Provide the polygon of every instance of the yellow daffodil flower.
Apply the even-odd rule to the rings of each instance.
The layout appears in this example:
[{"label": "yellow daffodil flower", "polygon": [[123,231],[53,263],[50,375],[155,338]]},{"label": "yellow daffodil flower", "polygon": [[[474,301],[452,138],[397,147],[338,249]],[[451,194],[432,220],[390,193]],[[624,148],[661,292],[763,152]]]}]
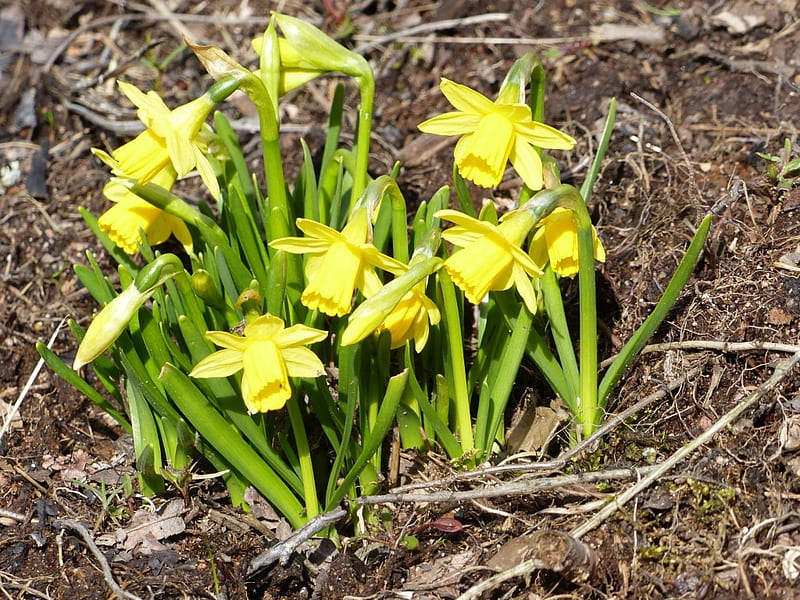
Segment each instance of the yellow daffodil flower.
[{"label": "yellow daffodil flower", "polygon": [[429,338],[429,326],[439,323],[441,316],[438,307],[431,299],[426,296],[424,282],[421,282],[413,287],[400,301],[386,318],[377,331],[388,330],[391,335],[391,348],[397,348],[402,346],[408,341],[413,339],[416,353],[421,353]]},{"label": "yellow daffodil flower", "polygon": [[509,160],[530,190],[540,190],[543,186],[542,162],[536,148],[571,149],[576,142],[572,137],[542,123],[533,121],[530,107],[524,104],[506,103],[507,93],[494,102],[470,88],[442,78],[440,89],[448,100],[457,110],[436,116],[422,123],[418,127],[421,131],[439,135],[461,135],[453,153],[460,175],[482,187],[495,187],[501,182],[506,165]]},{"label": "yellow daffodil flower", "polygon": [[442,235],[445,239],[461,249],[457,250],[445,261],[444,266],[454,283],[463,290],[468,300],[474,304],[480,303],[490,290],[506,290],[514,284],[531,313],[535,313],[537,309],[536,295],[530,277],[539,277],[543,272],[520,247],[535,222],[535,217],[524,211],[518,211],[497,225],[476,219],[454,210],[440,210],[434,216],[453,222],[455,226],[443,231]]},{"label": "yellow daffodil flower", "polygon": [[249,414],[281,409],[292,395],[288,377],[303,377],[314,378],[324,375],[324,367],[319,358],[304,345],[321,341],[327,336],[327,332],[297,324],[285,329],[283,320],[266,313],[244,327],[244,337],[221,331],[208,331],[205,338],[224,349],[215,352],[201,360],[188,375],[199,378],[227,377],[243,369],[241,390]]},{"label": "yellow daffodil flower", "polygon": [[216,104],[208,92],[198,98],[173,110],[169,109],[154,90],[145,94],[131,84],[119,81],[120,90],[139,108],[137,114],[147,129],[131,141],[114,150],[112,154],[117,164],[113,171],[117,175],[136,179],[143,184],[151,181],[171,163],[179,177],[183,177],[196,167],[204,183],[215,198],[219,197],[220,189],[212,167],[206,155],[207,147],[199,132],[209,114]]},{"label": "yellow daffodil flower", "polygon": [[[537,227],[531,242],[529,253],[534,263],[542,269],[549,261],[554,272],[563,277],[574,277],[579,271],[577,229],[572,211],[565,208],[556,208],[553,212],[542,220]],[[601,262],[605,261],[606,255],[605,250],[593,226],[593,246],[595,259]]]},{"label": "yellow daffodil flower", "polygon": [[[173,234],[188,251],[192,248],[192,238],[187,226],[182,220],[148,203],[122,185],[112,181],[104,186],[104,195],[115,204],[98,218],[98,225],[101,230],[106,232],[111,240],[128,254],[135,254],[138,250],[137,243],[141,241],[139,231],[143,230],[150,246],[162,243]],[[172,188],[176,178],[175,170],[168,166],[153,177],[152,182],[168,190]]]},{"label": "yellow daffodil flower", "polygon": [[370,236],[370,224],[366,208],[360,208],[353,213],[342,233],[313,220],[298,218],[296,222],[298,228],[308,236],[303,238],[281,238],[270,243],[271,247],[291,253],[307,253],[312,255],[307,261],[305,272],[308,283],[301,297],[301,302],[310,309],[320,311],[330,316],[342,316],[351,312],[353,294],[357,288],[368,297],[376,293],[382,284],[373,267],[377,267],[390,272],[401,272],[407,268],[403,263],[381,253],[368,240]]}]

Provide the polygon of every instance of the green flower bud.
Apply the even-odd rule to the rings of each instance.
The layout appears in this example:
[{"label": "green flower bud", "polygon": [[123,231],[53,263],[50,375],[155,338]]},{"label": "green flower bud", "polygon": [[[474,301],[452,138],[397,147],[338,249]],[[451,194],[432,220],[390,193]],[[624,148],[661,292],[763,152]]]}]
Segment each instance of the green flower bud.
[{"label": "green flower bud", "polygon": [[190,282],[192,289],[199,298],[208,305],[219,310],[224,310],[226,305],[224,300],[221,294],[217,288],[210,274],[205,269],[199,269],[192,274]]},{"label": "green flower bud", "polygon": [[[365,58],[349,50],[335,41],[315,27],[299,19],[285,15],[272,13],[288,43],[295,51],[294,56],[300,57],[306,70],[310,67],[323,72],[341,72],[360,80],[372,77],[372,72]],[[285,67],[293,66],[286,63],[288,56],[284,56],[282,46],[281,55]]]}]

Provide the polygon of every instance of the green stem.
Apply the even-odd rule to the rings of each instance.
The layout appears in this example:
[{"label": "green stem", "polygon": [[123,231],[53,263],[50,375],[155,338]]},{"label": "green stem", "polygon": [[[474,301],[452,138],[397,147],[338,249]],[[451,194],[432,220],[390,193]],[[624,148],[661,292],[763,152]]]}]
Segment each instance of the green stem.
[{"label": "green stem", "polygon": [[370,141],[372,123],[375,88],[374,78],[365,76],[357,78],[361,96],[361,104],[359,108],[356,147],[356,163],[353,175],[353,183],[351,195],[351,203],[357,202],[366,187],[368,176]]},{"label": "green stem", "polygon": [[289,222],[291,213],[289,206],[279,142],[279,129],[276,115],[272,114],[272,106],[259,106],[258,109],[262,142],[266,187],[270,210],[264,217],[268,219],[267,226],[270,240],[291,236]]},{"label": "green stem", "polygon": [[564,378],[570,393],[569,398],[562,398],[570,406],[574,406],[580,379],[580,372],[566,318],[559,282],[549,262],[540,281],[543,298],[553,340],[556,347]]},{"label": "green stem", "polygon": [[446,271],[443,269],[438,272],[438,277],[443,300],[442,306],[443,312],[442,318],[446,333],[447,352],[445,358],[446,363],[449,363],[449,368],[452,385],[457,430],[460,436],[461,446],[466,455],[475,449],[470,408],[470,400],[466,382],[466,373],[463,350],[461,324],[454,286]]},{"label": "green stem", "polygon": [[615,120],[616,112],[616,98],[612,97],[609,106],[609,110],[599,145],[592,165],[580,189],[580,193],[584,200],[584,203],[588,203],[594,184],[599,174],[602,162],[608,147]]},{"label": "green stem", "polygon": [[286,402],[292,428],[301,470],[301,478],[307,518],[312,518],[319,514],[319,503],[316,490],[316,484],[314,474],[314,468],[301,412],[297,400],[296,393]]},{"label": "green stem", "polygon": [[492,373],[486,378],[491,380],[490,405],[487,427],[480,438],[477,434],[479,447],[484,456],[490,454],[495,435],[501,428],[505,411],[526,346],[534,318],[522,302],[512,326],[511,334],[504,344],[498,364],[494,365],[496,369],[496,373]]}]

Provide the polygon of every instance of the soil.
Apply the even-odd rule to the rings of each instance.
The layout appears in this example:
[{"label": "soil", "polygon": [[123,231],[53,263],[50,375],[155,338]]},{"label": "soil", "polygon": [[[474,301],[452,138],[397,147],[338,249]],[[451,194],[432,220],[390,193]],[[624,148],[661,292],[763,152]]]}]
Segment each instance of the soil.
[{"label": "soil", "polygon": [[[796,344],[800,314],[800,191],[791,180],[781,189],[758,153],[781,155],[787,138],[795,148],[800,117],[800,26],[797,0],[720,2],[504,1],[221,2],[151,1],[146,4],[95,1],[11,0],[0,13],[0,252],[0,402],[21,405],[0,445],[0,588],[8,598],[104,598],[127,593],[140,598],[458,598],[474,585],[535,555],[544,562],[527,577],[510,578],[479,598],[795,598],[800,569],[800,376],[792,370],[749,410],[578,540],[557,535],[577,529],[638,478],[633,469],[659,463],[715,425],[725,413],[764,383]],[[664,344],[637,358],[608,408],[616,414],[658,390],[663,394],[561,468],[569,475],[628,468],[629,477],[557,486],[542,492],[434,503],[395,502],[385,505],[391,526],[370,540],[352,539],[340,549],[302,547],[287,562],[246,578],[251,559],[275,542],[275,526],[263,515],[230,508],[223,486],[210,478],[149,500],[137,494],[128,441],[106,416],[46,368],[37,374],[36,342],[47,342],[67,315],[87,324],[95,307],[71,270],[91,249],[111,276],[113,269],[77,211],[103,212],[106,171],[88,149],[114,147],[128,139],[135,112],[121,101],[112,81],[118,76],[144,89],[157,89],[171,107],[197,96],[210,82],[189,51],[171,55],[182,35],[224,47],[234,56],[249,56],[249,39],[263,30],[270,8],[305,18],[364,52],[378,74],[373,169],[379,175],[401,160],[400,184],[412,205],[451,180],[452,145],[417,133],[416,124],[448,107],[437,89],[442,75],[493,95],[513,59],[530,49],[540,54],[548,74],[547,121],[580,140],[574,151],[558,153],[566,182],[582,182],[612,96],[619,102],[616,128],[590,205],[608,256],[600,270],[604,358],[615,353],[656,303],[703,215],[713,210],[715,218],[703,257],[671,315],[652,340]],[[287,165],[299,163],[299,134],[317,149],[331,90],[328,79],[289,96],[283,103]],[[149,510],[179,517],[176,533],[131,548],[121,537]],[[531,398],[547,406],[547,391],[521,384],[518,413]],[[70,334],[61,331],[52,348],[68,361],[76,347]],[[452,467],[431,455],[420,478],[448,474]],[[542,557],[564,543],[573,554],[569,565]],[[478,490],[486,480],[474,478],[449,485],[452,490]],[[518,184],[511,175],[492,197],[500,203]],[[751,342],[750,346],[698,348],[694,342]],[[539,459],[546,460],[562,451],[562,431]],[[58,518],[82,522],[86,532],[54,526]],[[412,529],[420,544],[411,550],[399,542]],[[187,180],[181,192],[198,194],[196,182]],[[445,27],[411,29],[447,20]],[[249,116],[243,103],[236,117]]]}]

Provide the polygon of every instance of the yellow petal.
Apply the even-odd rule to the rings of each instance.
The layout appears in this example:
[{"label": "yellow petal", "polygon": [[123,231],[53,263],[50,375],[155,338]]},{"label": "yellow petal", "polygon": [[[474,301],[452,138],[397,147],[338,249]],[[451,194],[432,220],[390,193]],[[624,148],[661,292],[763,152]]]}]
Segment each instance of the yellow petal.
[{"label": "yellow petal", "polygon": [[294,377],[316,378],[325,374],[324,366],[314,352],[307,348],[303,347],[292,347],[281,350],[286,367],[289,376]]},{"label": "yellow petal", "polygon": [[324,252],[330,245],[329,241],[311,238],[288,237],[274,240],[268,244],[269,246],[276,249],[295,254],[310,253],[317,253]]},{"label": "yellow petal", "polygon": [[439,135],[461,135],[475,131],[480,123],[481,117],[475,114],[459,112],[448,112],[431,118],[419,124],[418,129],[422,132]]},{"label": "yellow petal", "polygon": [[265,314],[255,319],[246,325],[244,331],[245,337],[249,339],[272,340],[282,332],[284,328],[284,321],[279,318],[269,314]]},{"label": "yellow petal", "polygon": [[228,377],[242,369],[243,354],[240,350],[224,349],[215,352],[207,356],[197,363],[189,374],[190,377],[203,378]]},{"label": "yellow petal", "polygon": [[445,261],[445,267],[456,285],[464,291],[467,298],[472,304],[479,304],[491,289],[496,289],[496,282],[502,282],[504,286],[509,280],[511,273],[510,269],[512,261],[509,253],[486,238],[456,252]]},{"label": "yellow petal", "polygon": [[220,331],[207,331],[205,335],[206,339],[218,346],[228,349],[233,349],[242,352],[247,344],[247,340],[243,337],[228,332]]},{"label": "yellow petal", "polygon": [[536,149],[524,138],[516,136],[509,158],[515,170],[520,176],[527,187],[534,191],[539,190],[543,187],[543,170],[541,158]]},{"label": "yellow petal", "polygon": [[195,165],[200,176],[213,198],[219,199],[220,195],[220,189],[216,174],[206,154],[194,145],[195,157]]},{"label": "yellow petal", "polygon": [[527,142],[542,148],[568,150],[573,148],[576,142],[571,136],[543,123],[531,121],[529,122],[515,122],[515,130],[518,135],[525,138]]},{"label": "yellow petal", "polygon": [[467,86],[442,78],[440,85],[440,89],[447,99],[457,110],[478,115],[483,115],[492,112],[495,107],[495,103],[483,95]]},{"label": "yellow petal", "polygon": [[500,183],[514,142],[514,133],[512,123],[498,113],[490,113],[483,118],[474,134],[464,135],[457,144],[454,154],[455,161],[462,176],[480,186],[485,187],[495,187]]},{"label": "yellow petal", "polygon": [[547,249],[547,242],[544,234],[545,232],[544,227],[538,227],[534,234],[529,247],[529,254],[534,263],[541,269],[544,269],[549,259]]},{"label": "yellow petal", "polygon": [[293,346],[297,346],[315,343],[321,341],[327,337],[328,332],[310,327],[300,324],[296,324],[279,332],[273,339],[280,349],[286,349]]},{"label": "yellow petal", "polygon": [[538,308],[538,304],[534,288],[528,275],[522,267],[515,263],[514,268],[514,283],[516,288],[526,305],[526,306],[531,314],[535,314]]},{"label": "yellow petal", "polygon": [[328,241],[330,243],[342,241],[344,237],[342,233],[325,225],[311,219],[296,218],[296,226],[308,236]]},{"label": "yellow petal", "polygon": [[140,229],[147,232],[159,218],[161,214],[161,210],[140,199],[121,201],[115,204],[99,217],[98,225],[101,230],[106,232],[111,240],[128,254],[134,254],[138,251],[139,233]]},{"label": "yellow petal", "polygon": [[113,156],[119,166],[114,170],[114,174],[136,179],[142,184],[150,182],[156,174],[160,172],[170,164],[170,160],[165,141],[154,134],[151,130],[147,129],[132,140],[113,151]]},{"label": "yellow petal", "polygon": [[352,297],[363,268],[360,258],[347,243],[339,242],[333,244],[323,257],[319,267],[309,281],[301,297],[302,303],[312,310],[316,309],[330,316],[341,316],[350,312],[351,308]]}]

